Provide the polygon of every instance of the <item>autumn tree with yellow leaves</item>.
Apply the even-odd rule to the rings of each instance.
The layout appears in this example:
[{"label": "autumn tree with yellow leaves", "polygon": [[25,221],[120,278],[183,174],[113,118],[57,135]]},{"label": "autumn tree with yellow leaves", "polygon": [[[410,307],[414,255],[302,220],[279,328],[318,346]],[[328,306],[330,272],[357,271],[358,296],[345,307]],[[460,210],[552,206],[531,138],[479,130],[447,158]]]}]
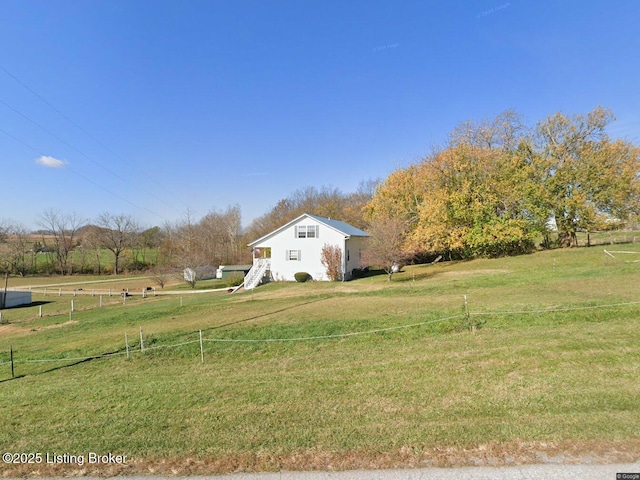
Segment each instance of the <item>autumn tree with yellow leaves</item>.
[{"label": "autumn tree with yellow leaves", "polygon": [[561,113],[557,113],[538,123],[536,130],[538,147],[535,166],[544,188],[544,197],[550,218],[555,220],[561,246],[573,246],[577,244],[576,235],[577,231],[592,231],[599,228],[609,219],[626,220],[640,210],[639,194],[640,148],[626,141],[611,139],[605,129],[614,118],[610,110],[599,107],[585,115],[577,115],[571,118]]},{"label": "autumn tree with yellow leaves", "polygon": [[597,229],[607,219],[626,220],[640,211],[638,176],[640,172],[640,150],[630,142],[609,139],[605,129],[613,117],[608,110],[598,107],[588,114],[569,117],[558,113],[537,124],[536,129],[526,129],[515,112],[508,111],[489,121],[463,123],[455,129],[447,147],[432,154],[417,164],[395,171],[378,187],[374,196],[365,209],[367,219],[372,226],[389,218],[399,218],[409,226],[403,239],[403,247],[406,251],[428,254],[438,253],[458,258],[510,255],[531,252],[539,235],[548,235],[552,224],[556,225],[560,243],[565,246],[576,245],[576,231]]}]

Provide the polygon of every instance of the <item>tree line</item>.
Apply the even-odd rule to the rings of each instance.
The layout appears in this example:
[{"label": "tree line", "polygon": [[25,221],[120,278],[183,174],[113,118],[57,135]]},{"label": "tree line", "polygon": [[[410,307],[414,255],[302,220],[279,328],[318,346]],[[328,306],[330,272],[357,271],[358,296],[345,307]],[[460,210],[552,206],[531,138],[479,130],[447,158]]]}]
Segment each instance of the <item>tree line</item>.
[{"label": "tree line", "polygon": [[376,236],[395,234],[403,239],[396,255],[400,258],[442,255],[452,258],[490,257],[530,252],[538,242],[544,246],[577,246],[577,232],[590,232],[625,225],[636,225],[640,206],[640,149],[629,141],[609,138],[606,128],[614,118],[610,110],[598,107],[589,113],[572,116],[556,113],[530,127],[525,126],[516,112],[507,111],[490,120],[461,123],[451,134],[447,146],[436,150],[417,163],[393,172],[378,188],[365,210],[365,217]]},{"label": "tree line", "polygon": [[41,214],[38,223],[40,230],[32,232],[19,222],[0,218],[0,272],[18,275],[39,274],[56,274],[69,275],[78,273],[107,274],[119,274],[125,271],[150,271],[163,283],[166,277],[173,274],[182,275],[187,269],[193,272],[192,285],[204,276],[213,274],[216,266],[251,263],[251,254],[246,245],[305,212],[341,219],[364,228],[362,209],[372,197],[376,181],[362,182],[355,193],[346,193],[330,187],[300,189],[280,200],[265,214],[253,220],[247,228],[242,227],[241,208],[235,204],[221,211],[215,210],[198,219],[188,210],[180,220],[149,228],[143,226],[132,216],[126,213],[116,214],[106,212],[91,220],[87,220],[76,213],[66,213],[52,208]]},{"label": "tree line", "polygon": [[371,233],[370,245],[364,256],[369,265],[383,266],[389,275],[402,263],[441,256],[451,259],[509,255],[529,252],[537,246],[577,246],[577,233],[603,230],[621,226],[635,226],[640,209],[640,149],[629,141],[609,137],[607,127],[615,119],[609,109],[598,107],[589,113],[570,116],[558,112],[528,127],[516,112],[509,110],[489,120],[463,122],[453,130],[447,143],[416,163],[392,172],[386,179],[361,182],[355,192],[346,193],[331,187],[301,189],[278,201],[274,206],[243,229],[240,206],[234,205],[198,218],[188,211],[180,221],[144,229],[131,215],[104,213],[91,221],[72,213],[62,213],[52,208],[41,215],[39,233],[30,232],[18,222],[0,219],[0,271],[23,275],[34,273],[120,273],[124,270],[151,270],[158,274],[189,269],[196,274],[193,281],[217,265],[252,263],[246,244],[269,233],[303,213],[339,219]]}]

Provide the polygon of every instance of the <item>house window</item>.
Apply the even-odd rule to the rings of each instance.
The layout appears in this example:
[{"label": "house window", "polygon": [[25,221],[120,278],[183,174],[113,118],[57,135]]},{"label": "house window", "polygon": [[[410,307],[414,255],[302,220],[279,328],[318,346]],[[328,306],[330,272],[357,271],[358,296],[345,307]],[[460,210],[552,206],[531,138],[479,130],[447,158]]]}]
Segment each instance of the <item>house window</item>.
[{"label": "house window", "polygon": [[318,238],[318,225],[300,225],[295,227],[295,234],[296,238]]},{"label": "house window", "polygon": [[287,254],[286,257],[288,261],[300,261],[301,259],[301,251],[299,250],[287,250]]}]

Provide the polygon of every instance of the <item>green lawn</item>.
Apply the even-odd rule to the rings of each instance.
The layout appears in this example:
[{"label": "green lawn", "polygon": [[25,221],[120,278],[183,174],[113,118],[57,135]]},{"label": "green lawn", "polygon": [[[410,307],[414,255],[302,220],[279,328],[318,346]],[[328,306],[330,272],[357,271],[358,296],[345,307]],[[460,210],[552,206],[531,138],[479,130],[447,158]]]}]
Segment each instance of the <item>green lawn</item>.
[{"label": "green lawn", "polygon": [[[548,251],[521,257],[407,267],[389,283],[384,275],[343,283],[273,283],[242,294],[208,293],[181,297],[110,298],[101,309],[92,295],[76,297],[76,312],[69,316],[70,297],[33,296],[49,314],[39,319],[37,306],[2,311],[9,324],[0,326],[0,363],[9,361],[9,345],[13,346],[16,378],[12,378],[9,363],[0,364],[0,443],[6,451],[79,454],[90,452],[128,455],[127,466],[84,467],[83,474],[143,473],[188,474],[256,470],[377,467],[537,461],[541,455],[591,455],[606,459],[637,459],[640,443],[640,344],[639,256],[621,255],[616,259],[604,255],[602,247]],[[76,474],[71,465],[9,467],[0,463],[0,474]],[[204,338],[204,365],[200,358],[199,330]],[[131,359],[126,360],[125,333],[128,337]],[[140,328],[147,351],[140,353]],[[81,359],[108,353],[112,355],[87,361]],[[469,322],[479,325],[473,334],[468,330]],[[465,295],[471,316],[465,316]],[[624,248],[640,251],[640,244]]]}]

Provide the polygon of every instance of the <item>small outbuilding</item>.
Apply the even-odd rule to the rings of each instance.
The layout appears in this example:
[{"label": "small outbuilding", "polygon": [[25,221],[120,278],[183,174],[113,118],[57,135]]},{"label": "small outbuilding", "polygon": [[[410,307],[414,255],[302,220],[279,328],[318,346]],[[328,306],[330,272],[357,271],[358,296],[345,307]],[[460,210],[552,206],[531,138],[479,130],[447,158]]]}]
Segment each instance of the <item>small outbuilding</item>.
[{"label": "small outbuilding", "polygon": [[220,266],[216,273],[216,278],[221,279],[226,279],[234,275],[239,275],[244,277],[249,271],[252,267],[251,263],[246,265],[236,265]]},{"label": "small outbuilding", "polygon": [[28,291],[10,290],[5,291],[0,291],[0,308],[10,308],[19,306],[24,305],[30,305],[32,302],[32,293]]}]

